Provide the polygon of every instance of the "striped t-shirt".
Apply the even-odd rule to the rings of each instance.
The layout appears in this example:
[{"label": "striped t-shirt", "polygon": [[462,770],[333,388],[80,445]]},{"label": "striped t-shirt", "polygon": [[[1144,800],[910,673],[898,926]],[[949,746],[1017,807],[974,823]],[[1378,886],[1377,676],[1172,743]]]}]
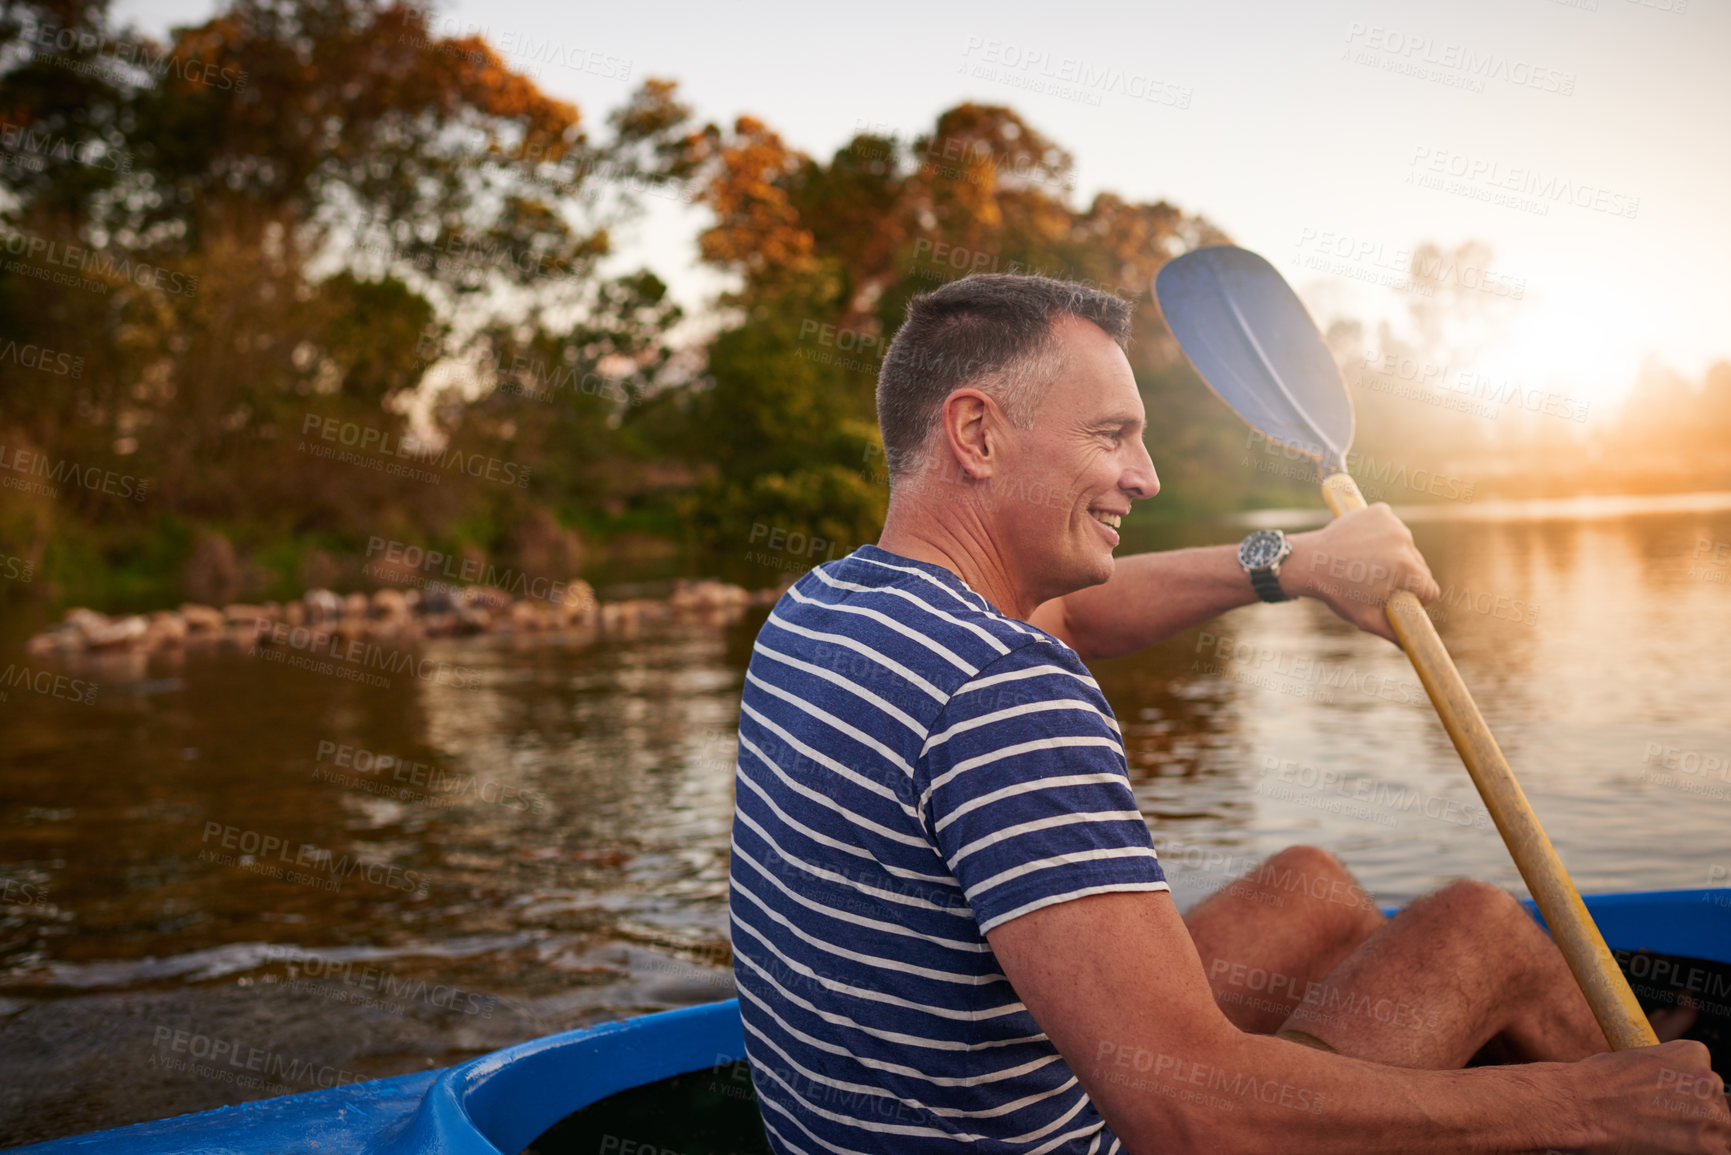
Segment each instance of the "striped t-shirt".
[{"label": "striped t-shirt", "polygon": [[1044,631],[1000,614],[952,571],[868,545],[804,574],[778,602],[756,639],[743,690],[730,879],[733,962],[754,1086],[770,1143],[779,1153],[926,1152],[1111,1153],[1121,1148],[1078,1081],[1001,972],[984,932],[1018,916],[1057,902],[1108,891],[1169,889],[1130,788],[1119,728],[1100,689],[1074,652]]}]

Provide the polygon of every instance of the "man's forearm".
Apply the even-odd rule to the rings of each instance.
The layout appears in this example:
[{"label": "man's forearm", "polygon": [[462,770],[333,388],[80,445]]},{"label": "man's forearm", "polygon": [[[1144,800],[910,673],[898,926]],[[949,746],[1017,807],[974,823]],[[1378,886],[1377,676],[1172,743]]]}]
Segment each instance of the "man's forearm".
[{"label": "man's forearm", "polygon": [[1543,1063],[1449,1071],[1414,1070],[1347,1059],[1268,1036],[1248,1034],[1209,1061],[1155,1055],[1147,1073],[1132,1076],[1147,1082],[1147,1091],[1165,1101],[1149,1125],[1162,1136],[1155,1147],[1129,1142],[1129,1151],[1260,1152],[1311,1155],[1360,1155],[1364,1152],[1397,1150],[1409,1153],[1505,1153],[1578,1148],[1597,1138],[1582,1103],[1572,1106],[1575,1074],[1567,1065]]},{"label": "man's forearm", "polygon": [[[1053,599],[1035,609],[1029,620],[1068,643],[1085,660],[1118,656],[1148,647],[1226,611],[1259,600],[1233,545],[1222,545],[1134,555],[1117,559],[1109,581]],[[1346,514],[1320,529],[1287,535],[1292,550],[1279,569],[1279,584],[1287,597],[1316,597],[1358,628],[1395,640],[1382,608],[1391,592],[1406,588],[1428,603],[1441,593],[1412,540],[1411,533],[1382,503]]]},{"label": "man's forearm", "polygon": [[1085,661],[1118,656],[1143,649],[1236,607],[1260,600],[1237,560],[1236,546],[1222,545],[1132,555],[1116,560],[1113,576],[1106,582],[1056,599],[1055,629],[1039,619],[1050,610],[1044,605],[1034,620],[1067,641]]}]

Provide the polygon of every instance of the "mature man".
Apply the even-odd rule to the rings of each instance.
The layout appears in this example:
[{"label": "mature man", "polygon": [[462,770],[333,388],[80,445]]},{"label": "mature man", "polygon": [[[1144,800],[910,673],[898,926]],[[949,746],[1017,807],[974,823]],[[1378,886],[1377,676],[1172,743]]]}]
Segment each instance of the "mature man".
[{"label": "mature man", "polygon": [[[1397,584],[1431,601],[1439,593],[1404,526],[1380,504],[1293,539],[1284,565],[1222,547],[1113,559],[1121,517],[1160,486],[1142,439],[1146,414],[1125,355],[1130,307],[1111,296],[1043,278],[976,275],[916,299],[884,362],[877,398],[893,492],[881,541],[807,573],[780,600],[757,638],[743,693],[731,877],[732,943],[748,1052],[767,1133],[778,1152],[1131,1152],[1596,1151],[1731,1152],[1731,1128],[1700,1043],[1612,1055],[1553,944],[1505,891],[1469,881],[1448,886],[1387,920],[1335,858],[1307,846],[1286,850],[1180,919],[1131,791],[1117,722],[1081,658],[1130,652],[1258,597],[1317,596],[1361,628],[1389,636],[1378,605]],[[1311,586],[1313,557],[1359,557],[1387,576],[1375,587]],[[1282,978],[1248,1000],[1233,979],[1253,971]],[[1665,1096],[1683,1078],[1714,1095]]]}]

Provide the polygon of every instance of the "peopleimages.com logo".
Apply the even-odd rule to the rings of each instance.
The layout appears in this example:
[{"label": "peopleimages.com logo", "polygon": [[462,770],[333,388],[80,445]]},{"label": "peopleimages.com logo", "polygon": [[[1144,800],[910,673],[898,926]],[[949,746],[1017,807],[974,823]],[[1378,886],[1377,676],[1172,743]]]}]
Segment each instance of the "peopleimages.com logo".
[{"label": "peopleimages.com logo", "polygon": [[[310,436],[339,446],[357,448],[364,456],[302,442],[301,449],[314,455],[375,468],[391,464],[385,458],[396,458],[525,489],[530,483],[531,467],[454,447],[442,448],[419,441],[412,435],[394,435],[387,430],[308,412],[304,418],[301,431],[304,438]],[[438,475],[421,470],[410,470],[420,480],[432,480],[436,485]]]},{"label": "peopleimages.com logo", "polygon": [[0,365],[10,363],[19,367],[58,376],[68,376],[74,379],[81,378],[85,358],[33,343],[20,344],[17,340],[0,343]]},{"label": "peopleimages.com logo", "polygon": [[[146,42],[112,38],[87,28],[67,28],[44,23],[38,30],[33,45],[43,54],[42,62],[85,74],[113,73],[121,65],[139,70],[160,82],[171,76],[181,81],[226,91],[239,92],[247,87],[249,73],[190,56],[184,59],[177,52],[160,49]],[[54,55],[70,52],[79,54],[74,56]]]},{"label": "peopleimages.com logo", "polygon": [[87,246],[66,244],[28,233],[15,233],[0,240],[4,252],[29,262],[71,269],[99,283],[122,281],[132,283],[144,288],[157,288],[173,295],[191,296],[196,293],[198,277],[169,271],[144,262],[135,262],[126,253],[118,256]]},{"label": "peopleimages.com logo", "polygon": [[[42,452],[0,444],[0,473],[18,473],[20,478],[1,477],[0,486],[39,493],[44,496],[57,497],[60,490],[52,487],[69,482],[84,489],[141,502],[145,500],[151,488],[151,481],[97,466],[85,466],[66,459],[56,459]],[[41,483],[21,481],[21,478],[41,478]]]},{"label": "peopleimages.com logo", "polygon": [[0,153],[7,154],[0,166],[42,172],[51,162],[57,164],[71,163],[118,173],[130,172],[132,163],[132,156],[115,148],[99,137],[76,140],[45,130],[33,130],[29,125],[0,120]]}]

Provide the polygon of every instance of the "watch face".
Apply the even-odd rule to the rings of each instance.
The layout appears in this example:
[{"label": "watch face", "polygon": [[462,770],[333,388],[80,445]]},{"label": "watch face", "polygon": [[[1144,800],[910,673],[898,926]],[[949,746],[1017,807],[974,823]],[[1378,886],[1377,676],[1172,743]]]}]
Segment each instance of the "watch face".
[{"label": "watch face", "polygon": [[1280,556],[1284,542],[1281,534],[1271,530],[1257,530],[1248,536],[1240,546],[1239,555],[1241,563],[1246,569],[1260,569],[1273,564]]}]

